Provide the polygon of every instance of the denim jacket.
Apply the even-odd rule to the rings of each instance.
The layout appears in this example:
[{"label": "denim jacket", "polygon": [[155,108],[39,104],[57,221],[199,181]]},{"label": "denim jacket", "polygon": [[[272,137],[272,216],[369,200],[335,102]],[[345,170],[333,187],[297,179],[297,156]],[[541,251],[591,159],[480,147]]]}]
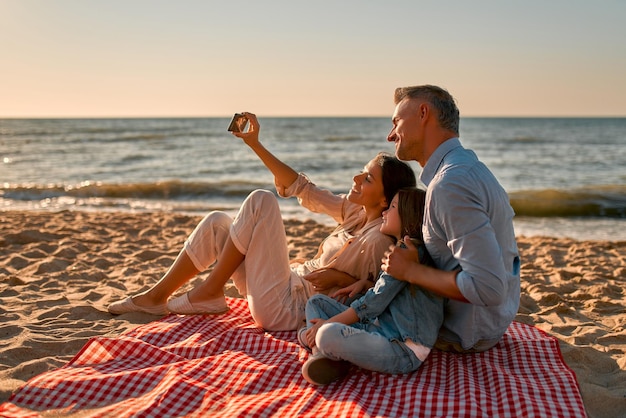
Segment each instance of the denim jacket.
[{"label": "denim jacket", "polygon": [[403,342],[409,339],[416,343],[432,348],[436,341],[441,326],[443,322],[443,299],[417,286],[396,279],[386,273],[381,272],[374,287],[368,290],[365,295],[350,305],[356,311],[361,323],[373,323],[377,320],[380,333],[390,339],[398,339]]}]

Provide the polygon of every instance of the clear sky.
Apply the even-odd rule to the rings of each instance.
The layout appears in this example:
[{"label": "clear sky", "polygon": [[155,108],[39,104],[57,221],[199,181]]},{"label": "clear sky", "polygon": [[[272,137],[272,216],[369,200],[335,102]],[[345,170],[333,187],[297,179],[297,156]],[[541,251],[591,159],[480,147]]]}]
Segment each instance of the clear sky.
[{"label": "clear sky", "polygon": [[221,0],[0,0],[0,117],[60,117],[225,116],[237,111],[251,111],[263,116],[391,116],[394,107],[392,99],[394,87],[419,84],[436,84],[446,88],[456,97],[463,116],[626,116],[626,0],[500,0],[496,1],[344,0]]}]

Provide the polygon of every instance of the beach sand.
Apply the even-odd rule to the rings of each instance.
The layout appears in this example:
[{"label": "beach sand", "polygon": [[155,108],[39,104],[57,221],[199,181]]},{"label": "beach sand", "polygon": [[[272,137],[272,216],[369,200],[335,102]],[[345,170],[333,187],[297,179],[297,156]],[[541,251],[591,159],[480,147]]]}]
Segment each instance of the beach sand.
[{"label": "beach sand", "polygon": [[[0,238],[0,403],[8,400],[9,396],[31,378],[41,373],[65,365],[93,336],[114,336],[157,318],[146,314],[112,316],[105,310],[109,303],[147,288],[157,280],[173,261],[187,236],[201,218],[169,213],[137,214],[98,212],[9,212],[1,212]],[[626,405],[626,242],[582,241],[544,237],[518,237],[522,261],[522,294],[518,320],[535,326],[558,338],[565,361],[576,374],[589,417],[625,416]],[[319,243],[331,229],[311,221],[290,220],[285,222],[292,258],[314,256]],[[226,291],[229,296],[239,296],[230,285]]]}]

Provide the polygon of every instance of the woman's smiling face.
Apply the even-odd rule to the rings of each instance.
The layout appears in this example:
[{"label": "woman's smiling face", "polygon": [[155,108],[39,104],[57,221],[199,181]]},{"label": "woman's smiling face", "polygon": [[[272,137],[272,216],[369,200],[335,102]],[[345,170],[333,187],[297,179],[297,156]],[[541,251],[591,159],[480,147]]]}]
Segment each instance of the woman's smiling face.
[{"label": "woman's smiling face", "polygon": [[353,177],[353,185],[347,197],[349,201],[363,206],[367,209],[373,209],[378,208],[382,211],[386,206],[382,176],[382,168],[375,158],[365,166],[363,171]]}]

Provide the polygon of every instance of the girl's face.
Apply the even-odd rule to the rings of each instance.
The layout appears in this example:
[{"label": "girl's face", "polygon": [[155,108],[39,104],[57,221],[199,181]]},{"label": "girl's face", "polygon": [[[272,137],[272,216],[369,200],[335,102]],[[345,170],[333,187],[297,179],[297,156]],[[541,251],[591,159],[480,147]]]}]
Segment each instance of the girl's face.
[{"label": "girl's face", "polygon": [[398,205],[398,194],[396,194],[393,199],[388,209],[382,212],[383,222],[381,225],[380,230],[384,234],[396,237],[398,240],[402,239],[401,234],[401,222]]},{"label": "girl's face", "polygon": [[347,197],[351,202],[359,204],[363,206],[368,210],[377,210],[381,212],[386,206],[382,176],[382,168],[374,158],[366,165],[361,173],[353,177],[353,185]]}]

